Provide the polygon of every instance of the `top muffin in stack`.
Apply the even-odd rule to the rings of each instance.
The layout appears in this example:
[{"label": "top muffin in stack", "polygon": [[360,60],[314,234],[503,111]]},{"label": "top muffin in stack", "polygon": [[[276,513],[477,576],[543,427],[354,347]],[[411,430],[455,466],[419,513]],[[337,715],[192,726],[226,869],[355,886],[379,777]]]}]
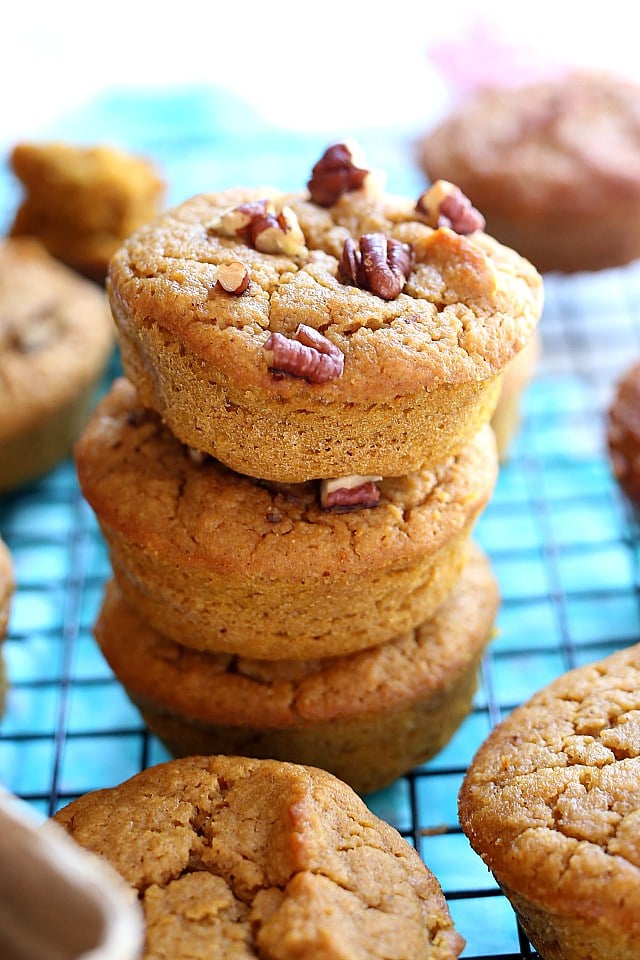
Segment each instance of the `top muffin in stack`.
[{"label": "top muffin in stack", "polygon": [[331,485],[330,493],[342,500],[365,479],[404,475],[422,467],[439,464],[462,448],[490,418],[496,404],[503,371],[530,338],[541,314],[542,280],[529,263],[482,232],[483,219],[452,184],[437,184],[416,201],[383,194],[379,177],[365,166],[352,144],[334,144],[314,166],[306,192],[290,195],[268,190],[234,190],[196,196],[134,233],[111,261],[107,287],[120,336],[124,371],[136,386],[142,403],[158,411],[174,435],[184,444],[208,454],[239,473],[281,483],[357,478]]}]

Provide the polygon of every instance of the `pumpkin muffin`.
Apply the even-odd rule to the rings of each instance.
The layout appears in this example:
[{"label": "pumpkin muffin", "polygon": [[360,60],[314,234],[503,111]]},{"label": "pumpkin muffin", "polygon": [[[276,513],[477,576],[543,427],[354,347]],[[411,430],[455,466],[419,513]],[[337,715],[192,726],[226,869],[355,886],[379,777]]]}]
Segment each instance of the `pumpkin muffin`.
[{"label": "pumpkin muffin", "polygon": [[229,655],[198,652],[172,642],[148,626],[123,596],[115,581],[109,583],[94,632],[106,660],[142,714],[147,725],[174,756],[223,753],[266,757],[321,766],[351,785],[359,794],[378,790],[436,754],[445,745],[470,710],[480,658],[491,637],[498,604],[498,589],[486,558],[473,544],[468,562],[450,594],[432,619],[391,641],[358,653],[311,661],[263,661]]},{"label": "pumpkin muffin", "polygon": [[159,212],[164,198],[165,182],[150,159],[132,154],[110,145],[81,146],[63,142],[48,142],[26,142],[15,145],[9,159],[11,168],[22,185],[24,194],[10,229],[11,236],[37,236],[53,257],[93,280],[104,283],[109,260],[124,240],[135,228],[148,221]]},{"label": "pumpkin muffin", "polygon": [[495,439],[489,424],[459,453],[434,470],[423,469],[407,476],[366,483],[360,489],[370,492],[369,504],[355,509],[322,506],[323,484],[273,486],[233,472],[214,460],[197,458],[167,430],[157,414],[141,406],[133,385],[119,377],[98,406],[74,451],[81,490],[95,513],[109,548],[114,574],[124,594],[150,624],[176,642],[204,650],[233,653],[260,659],[308,659],[346,653],[384,642],[430,618],[447,595],[463,567],[473,523],[493,492],[497,471]]},{"label": "pumpkin muffin", "polygon": [[283,194],[267,189],[236,189],[193,197],[134,233],[111,260],[108,287],[114,317],[120,333],[124,371],[137,387],[143,404],[157,410],[180,441],[209,454],[237,472],[282,483],[360,475],[400,476],[439,463],[456,453],[489,421],[497,402],[503,370],[528,341],[539,319],[542,299],[541,278],[530,264],[480,230],[482,218],[457,191],[453,200],[442,195],[407,199],[382,193],[372,172],[356,164],[357,151],[337,143],[315,165],[305,193]]},{"label": "pumpkin muffin", "polygon": [[153,766],[117,786],[84,795],[54,815],[78,843],[109,861],[137,893],[146,918],[146,938],[142,959],[168,955],[177,960],[205,957],[334,960],[387,956],[415,960],[455,960],[465,943],[455,930],[441,888],[415,850],[389,825],[375,816],[348,786],[321,769],[272,761],[219,756],[187,758]]},{"label": "pumpkin muffin", "polygon": [[568,672],[514,711],[493,731],[475,756],[461,787],[459,809],[461,826],[475,851],[482,857],[516,910],[524,929],[544,960],[636,960],[640,952],[640,645],[636,645],[594,663]]},{"label": "pumpkin muffin", "polygon": [[530,260],[542,272],[576,273],[624,265],[640,256],[640,84],[609,72],[583,69],[514,87],[485,87],[472,92],[419,141],[417,159],[430,180],[445,178],[454,181],[483,212],[488,232]]},{"label": "pumpkin muffin", "polygon": [[115,346],[115,331],[104,292],[50,256],[38,241],[30,238],[8,238],[0,242],[0,492],[6,491],[45,473],[70,453],[73,443],[84,426],[93,401],[95,390]]}]

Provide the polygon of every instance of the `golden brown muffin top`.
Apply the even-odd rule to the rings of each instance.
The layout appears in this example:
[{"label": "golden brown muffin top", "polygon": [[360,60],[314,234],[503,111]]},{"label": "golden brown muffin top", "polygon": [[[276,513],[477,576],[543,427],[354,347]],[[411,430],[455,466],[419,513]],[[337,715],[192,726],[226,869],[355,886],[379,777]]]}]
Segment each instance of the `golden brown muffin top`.
[{"label": "golden brown muffin top", "polygon": [[30,238],[14,238],[0,241],[0,440],[5,440],[35,425],[52,410],[70,401],[93,381],[102,370],[115,343],[115,331],[104,292],[48,255],[40,243]]},{"label": "golden brown muffin top", "polygon": [[167,955],[176,959],[218,956],[232,958],[270,957],[274,960],[335,960],[349,956],[372,960],[393,956],[424,960],[446,960],[457,957],[465,943],[453,928],[440,887],[412,847],[390,826],[377,818],[348,786],[320,769],[273,761],[219,756],[174,760],[146,770],[117,787],[85,795],[59,812],[55,817],[81,845],[106,858],[138,893],[147,919],[144,957]]},{"label": "golden brown muffin top", "polygon": [[[277,395],[299,398],[312,392],[316,398],[365,401],[373,391],[381,397],[406,395],[433,385],[483,380],[495,375],[528,340],[540,316],[542,297],[541,278],[529,263],[479,230],[461,236],[445,225],[434,230],[416,210],[416,200],[382,194],[367,181],[358,189],[350,189],[327,207],[313,201],[309,193],[285,194],[269,189],[234,189],[195,196],[133,234],[111,261],[109,288],[115,316],[134,326],[156,324],[202,362],[247,389],[267,389]],[[273,332],[292,340],[300,323],[319,331],[344,357],[344,372],[328,382],[310,384],[302,378],[274,375],[265,345]],[[387,300],[380,294],[380,260],[372,257],[373,289],[342,281],[339,266],[347,240],[355,245],[356,256],[363,251],[362,236],[378,235],[410,249],[408,277],[399,269],[401,292]],[[254,231],[266,221],[255,214],[248,226],[233,229],[238,209],[270,198],[277,214],[285,211],[286,253],[262,252],[263,240]],[[221,286],[221,268],[234,262],[245,272],[249,285],[235,296]]]},{"label": "golden brown muffin top", "polygon": [[457,182],[477,203],[485,196],[493,214],[501,211],[506,215],[518,207],[524,211],[537,209],[588,213],[610,203],[640,198],[640,179],[637,172],[640,155],[640,86],[630,80],[602,71],[578,70],[546,80],[511,88],[483,88],[474,92],[427,134],[420,146],[420,159],[429,177],[447,176]]},{"label": "golden brown muffin top", "polygon": [[460,793],[460,817],[463,830],[496,877],[516,892],[557,913],[590,919],[597,915],[611,928],[640,934],[640,645],[636,645],[593,664],[566,673],[515,711],[491,733],[474,758]]},{"label": "golden brown muffin top", "polygon": [[392,708],[445,691],[452,675],[456,676],[488,642],[498,604],[498,590],[488,562],[478,547],[471,543],[468,560],[448,599],[431,620],[389,642],[358,653],[322,659],[265,661],[224,654],[202,653],[178,645],[147,626],[121,593],[115,581],[108,583],[103,609],[96,625],[96,638],[112,669],[128,689],[205,722],[227,725],[251,725],[259,714],[263,726],[284,727],[332,721]]},{"label": "golden brown muffin top", "polygon": [[488,425],[457,455],[436,468],[378,481],[380,497],[376,507],[344,512],[324,509],[319,502],[319,483],[268,485],[231,471],[213,459],[195,463],[188,449],[175,438],[155,413],[140,406],[134,386],[120,377],[97,407],[74,451],[81,489],[101,522],[141,547],[179,562],[183,568],[201,567],[229,578],[254,576],[275,579],[300,576],[301,564],[308,578],[369,574],[372,568],[415,562],[449,541],[489,499],[496,480],[497,464],[494,434]]}]

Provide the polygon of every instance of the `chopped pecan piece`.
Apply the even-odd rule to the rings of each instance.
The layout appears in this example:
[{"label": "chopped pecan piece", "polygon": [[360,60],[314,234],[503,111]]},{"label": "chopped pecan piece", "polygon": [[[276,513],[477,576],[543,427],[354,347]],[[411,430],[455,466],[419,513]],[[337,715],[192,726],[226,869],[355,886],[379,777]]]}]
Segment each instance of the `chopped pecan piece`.
[{"label": "chopped pecan piece", "polygon": [[346,477],[321,481],[320,502],[324,510],[345,511],[354,509],[371,508],[379,503],[380,493],[377,482],[381,480],[382,476],[369,476],[354,475]]},{"label": "chopped pecan piece", "polygon": [[264,199],[243,204],[226,212],[208,225],[207,230],[222,236],[237,237],[261,252],[295,256],[304,254],[307,249],[304,235],[293,210],[285,205],[279,212],[272,200]]},{"label": "chopped pecan piece", "polygon": [[416,211],[425,221],[432,228],[449,227],[457,233],[464,235],[484,229],[485,220],[482,214],[474,207],[466,196],[456,185],[444,180],[436,180],[418,199],[416,203]]},{"label": "chopped pecan piece", "polygon": [[187,454],[191,462],[198,466],[202,465],[210,459],[209,454],[187,445],[186,448]]},{"label": "chopped pecan piece", "polygon": [[231,261],[230,263],[219,265],[217,273],[217,285],[228,293],[238,296],[245,292],[249,285],[249,273],[244,264],[239,261]]},{"label": "chopped pecan piece", "polygon": [[324,383],[341,377],[344,366],[344,356],[341,350],[314,328],[300,323],[292,339],[277,332],[271,333],[263,347],[265,351],[269,368],[274,374],[287,374],[294,377],[306,380],[311,383]]},{"label": "chopped pecan piece", "polygon": [[370,170],[357,165],[365,159],[360,155],[356,145],[348,142],[332,144],[312,169],[312,174],[307,184],[312,201],[320,206],[326,207],[333,206],[344,193],[361,189],[370,174]]},{"label": "chopped pecan piece", "polygon": [[411,271],[411,249],[409,245],[380,233],[373,233],[360,236],[358,251],[353,241],[349,238],[344,242],[343,251],[338,267],[338,277],[344,283],[366,289],[385,300],[395,299],[402,290]]}]

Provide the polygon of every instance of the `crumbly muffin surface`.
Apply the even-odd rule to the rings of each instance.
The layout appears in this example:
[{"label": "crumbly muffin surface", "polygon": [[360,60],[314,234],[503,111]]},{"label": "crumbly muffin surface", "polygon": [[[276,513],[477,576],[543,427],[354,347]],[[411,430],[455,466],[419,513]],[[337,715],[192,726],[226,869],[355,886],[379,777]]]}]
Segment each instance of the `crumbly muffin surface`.
[{"label": "crumbly muffin surface", "polygon": [[[444,227],[435,231],[416,219],[413,202],[391,196],[375,201],[361,191],[346,194],[329,209],[315,205],[304,195],[281,195],[269,190],[235,190],[196,196],[135,233],[114,257],[110,269],[110,293],[116,318],[126,317],[125,324],[155,325],[175,336],[206,363],[214,361],[221,374],[232,378],[239,389],[261,388],[291,400],[309,395],[309,385],[292,378],[273,378],[262,350],[271,331],[291,336],[300,322],[318,329],[345,354],[344,375],[328,383],[312,385],[316,398],[364,401],[374,388],[378,397],[401,396],[435,384],[464,382],[494,377],[528,339],[540,316],[541,282],[535,270],[519,256],[480,232],[465,238]],[[413,246],[414,266],[402,293],[388,302],[368,291],[342,283],[336,275],[343,242],[369,232],[381,232]],[[208,226],[232,207],[269,197],[293,209],[304,234],[307,249],[297,257],[262,253],[238,239],[220,236]],[[246,292],[235,298],[216,286],[217,267],[237,259],[243,263],[251,276]]]},{"label": "crumbly muffin surface", "polygon": [[[471,765],[460,794],[460,821],[472,844],[502,885],[534,911],[570,925],[569,941],[580,938],[575,925],[588,924],[585,942],[608,934],[620,947],[615,957],[637,957],[640,944],[640,644],[591,665],[568,672],[515,711],[487,738]],[[581,955],[550,951],[552,957]]]},{"label": "crumbly muffin surface", "polygon": [[96,379],[105,365],[115,342],[115,332],[104,292],[50,257],[40,243],[30,238],[9,238],[0,243],[0,443],[28,430],[71,401]]},{"label": "crumbly muffin surface", "polygon": [[103,283],[109,260],[126,237],[136,228],[158,214],[166,191],[164,181],[154,164],[148,159],[106,144],[98,144],[86,147],[60,141],[45,142],[24,142],[16,144],[10,155],[10,166],[23,187],[23,196],[11,227],[12,236],[34,236],[40,240],[52,256],[92,279]]},{"label": "crumbly muffin surface", "polygon": [[306,957],[313,960],[359,957],[365,960],[387,957],[445,960],[458,956],[464,943],[453,928],[440,887],[412,848],[388,825],[376,818],[346,785],[320,770],[287,764],[230,757],[194,757],[153,767],[115,788],[86,795],[59,812],[55,817],[80,844],[108,859],[140,896],[146,917],[145,958],[170,955],[177,960],[215,955],[236,958],[268,957],[278,960]]}]

